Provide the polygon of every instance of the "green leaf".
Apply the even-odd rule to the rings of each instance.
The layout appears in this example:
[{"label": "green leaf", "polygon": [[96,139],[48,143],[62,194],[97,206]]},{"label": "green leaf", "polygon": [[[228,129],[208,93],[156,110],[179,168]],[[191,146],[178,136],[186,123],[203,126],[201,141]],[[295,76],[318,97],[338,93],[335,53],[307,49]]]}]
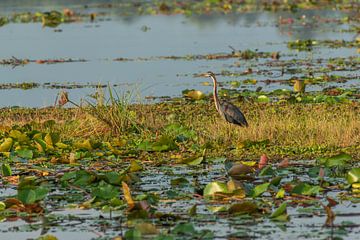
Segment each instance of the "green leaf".
[{"label": "green leaf", "polygon": [[347,165],[349,161],[353,160],[352,159],[351,155],[344,153],[340,153],[340,154],[327,158],[323,158],[319,159],[320,163],[324,164],[326,167],[330,167],[343,166]]},{"label": "green leaf", "polygon": [[159,140],[153,144],[152,149],[155,151],[160,151],[158,152],[167,151],[176,150],[177,148],[177,146],[174,140],[168,136],[164,135],[162,136],[161,136]]},{"label": "green leaf", "polygon": [[197,206],[195,203],[188,211],[189,216],[196,216],[197,214]]},{"label": "green leaf", "polygon": [[39,152],[45,152],[47,148],[46,143],[44,140],[40,139],[34,139],[34,140],[37,144],[37,148]]},{"label": "green leaf", "polygon": [[350,184],[360,182],[360,168],[353,168],[347,173],[346,178],[347,182]]},{"label": "green leaf", "polygon": [[132,172],[142,171],[143,169],[143,168],[138,161],[134,160],[131,160],[130,165],[129,171]]},{"label": "green leaf", "polygon": [[131,229],[127,231],[126,232],[124,238],[125,236],[125,239],[137,240],[141,240],[142,239],[142,235],[140,231],[139,230],[134,228],[135,229]]},{"label": "green leaf", "polygon": [[22,203],[27,204],[31,204],[35,202],[36,200],[36,192],[33,190],[29,188],[25,188],[25,189],[18,190],[18,198]]},{"label": "green leaf", "polygon": [[192,90],[187,92],[183,95],[190,98],[193,100],[199,100],[203,99],[206,95],[202,92],[197,90]]},{"label": "green leaf", "polygon": [[86,186],[92,182],[96,179],[96,176],[95,176],[88,172],[84,170],[80,170],[76,172],[76,176],[75,180],[73,184],[77,186]]},{"label": "green leaf", "polygon": [[196,231],[192,223],[178,223],[180,224],[176,225],[172,231],[172,233],[176,234],[187,235],[191,235],[195,233]]},{"label": "green leaf", "polygon": [[136,224],[135,229],[139,230],[140,231],[142,235],[154,235],[159,233],[159,232],[156,228],[156,226],[150,223],[143,222],[141,223]]},{"label": "green leaf", "polygon": [[266,192],[270,184],[271,183],[265,183],[258,185],[252,190],[251,195],[254,198],[259,196],[265,192]]},{"label": "green leaf", "polygon": [[1,170],[2,176],[11,176],[12,174],[11,168],[9,164],[5,163],[3,163],[1,167]]},{"label": "green leaf", "polygon": [[191,157],[183,160],[180,162],[184,163],[188,165],[192,165],[192,166],[201,164],[204,159],[204,157],[202,156],[198,157],[194,156],[196,157]]},{"label": "green leaf", "polygon": [[277,199],[284,198],[285,194],[285,190],[283,188],[279,189],[279,190],[276,194],[275,198]]},{"label": "green leaf", "polygon": [[0,211],[2,211],[6,209],[6,204],[4,202],[0,201]]},{"label": "green leaf", "polygon": [[282,179],[282,177],[280,176],[276,176],[278,177],[274,177],[270,182],[270,184],[274,186],[278,186],[280,183]]},{"label": "green leaf", "polygon": [[275,218],[281,215],[286,214],[287,206],[287,204],[288,203],[284,202],[271,214],[270,218]]},{"label": "green leaf", "polygon": [[153,151],[153,144],[148,141],[145,141],[141,142],[138,146],[138,150],[147,151]]},{"label": "green leaf", "polygon": [[64,174],[61,178],[60,180],[63,181],[68,181],[75,178],[77,174],[77,172],[75,171],[72,171],[68,172],[64,173]]},{"label": "green leaf", "polygon": [[44,235],[43,235],[35,239],[38,240],[58,240],[58,238],[56,236],[48,234]]},{"label": "green leaf", "polygon": [[101,181],[98,186],[93,188],[91,193],[92,195],[101,199],[108,200],[118,196],[120,194],[119,187],[116,187],[105,182],[106,181]]},{"label": "green leaf", "polygon": [[260,95],[259,97],[258,95],[257,102],[263,103],[267,103],[271,101],[270,100],[268,96],[264,95]]},{"label": "green leaf", "polygon": [[323,189],[319,186],[313,186],[306,183],[300,183],[294,187],[292,191],[292,194],[297,194],[302,195],[313,196],[319,194],[319,192]]},{"label": "green leaf", "polygon": [[185,186],[189,185],[189,181],[185,178],[183,177],[179,177],[181,178],[177,178],[171,179],[170,183],[171,185],[172,186]]},{"label": "green leaf", "polygon": [[121,182],[123,178],[123,175],[117,172],[107,172],[106,174],[105,172],[105,177],[107,182],[113,185],[121,185]]},{"label": "green leaf", "polygon": [[44,199],[48,193],[48,188],[47,188],[43,186],[38,186],[40,187],[35,188],[35,191],[34,189],[36,196],[36,197],[35,201],[39,201]]},{"label": "green leaf", "polygon": [[14,142],[12,138],[6,138],[2,144],[0,146],[0,152],[9,152],[11,149],[13,145],[13,141]]},{"label": "green leaf", "polygon": [[272,165],[271,167],[270,165],[265,167],[260,171],[259,176],[265,176],[272,175],[274,174],[274,170],[272,169]]},{"label": "green leaf", "polygon": [[232,205],[231,205],[228,211],[231,214],[240,214],[238,215],[245,214],[251,214],[257,212],[258,212],[259,209],[256,203],[249,201],[245,201],[240,203],[236,203]]},{"label": "green leaf", "polygon": [[27,142],[29,139],[27,135],[23,133],[18,130],[11,130],[9,134],[9,136],[15,139],[19,142],[21,143],[23,142]]},{"label": "green leaf", "polygon": [[161,234],[152,239],[155,240],[174,240],[174,237],[170,235],[165,235]]},{"label": "green leaf", "polygon": [[206,185],[206,186],[203,193],[204,197],[211,197],[215,195],[217,193],[229,193],[227,186],[227,184],[225,183],[215,181]]},{"label": "green leaf", "polygon": [[23,148],[25,149],[20,149],[16,151],[17,155],[22,158],[27,159],[32,159],[33,157],[33,151],[29,149]]}]

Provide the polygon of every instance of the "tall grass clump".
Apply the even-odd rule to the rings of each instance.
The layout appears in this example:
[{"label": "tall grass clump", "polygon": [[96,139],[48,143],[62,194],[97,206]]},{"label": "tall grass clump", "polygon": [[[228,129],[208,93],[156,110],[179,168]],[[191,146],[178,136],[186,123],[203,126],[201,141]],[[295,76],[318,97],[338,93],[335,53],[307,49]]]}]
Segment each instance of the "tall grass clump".
[{"label": "tall grass clump", "polygon": [[120,94],[113,89],[109,85],[108,90],[108,99],[106,99],[105,95],[101,89],[97,91],[94,97],[96,100],[95,102],[87,101],[86,102],[88,106],[87,111],[93,116],[99,120],[107,124],[115,134],[118,134],[126,132],[134,132],[141,133],[143,128],[137,119],[137,113],[129,108],[134,99],[134,91],[125,91]]},{"label": "tall grass clump", "polygon": [[98,120],[106,124],[111,130],[114,134],[118,134],[132,132],[141,133],[144,128],[140,123],[137,117],[136,112],[130,109],[130,107],[134,99],[134,91],[125,91],[120,94],[113,89],[109,85],[108,90],[108,97],[106,97],[102,89],[98,88],[95,94],[89,96],[94,100],[84,100],[85,104],[78,104],[70,100],[68,96],[67,92],[61,92],[58,104],[63,105],[69,102],[76,106],[81,110],[89,114]]}]

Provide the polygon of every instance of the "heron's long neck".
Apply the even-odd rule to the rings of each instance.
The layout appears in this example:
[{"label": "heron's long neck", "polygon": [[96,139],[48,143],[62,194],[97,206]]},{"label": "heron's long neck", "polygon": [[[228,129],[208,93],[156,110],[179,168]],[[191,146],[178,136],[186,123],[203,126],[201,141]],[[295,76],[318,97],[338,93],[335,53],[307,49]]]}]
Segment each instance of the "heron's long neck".
[{"label": "heron's long neck", "polygon": [[220,106],[219,99],[217,93],[217,81],[215,77],[211,76],[211,77],[213,81],[214,86],[213,89],[213,94],[215,106],[218,112],[220,110]]}]

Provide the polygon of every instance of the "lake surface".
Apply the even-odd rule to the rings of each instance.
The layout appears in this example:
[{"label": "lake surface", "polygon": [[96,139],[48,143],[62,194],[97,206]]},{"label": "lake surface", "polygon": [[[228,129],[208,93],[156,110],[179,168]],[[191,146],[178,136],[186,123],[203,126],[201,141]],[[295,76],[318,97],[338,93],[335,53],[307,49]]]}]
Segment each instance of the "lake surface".
[{"label": "lake surface", "polygon": [[[277,61],[270,58],[254,60],[246,60],[234,58],[213,60],[162,59],[157,57],[203,55],[219,53],[231,54],[232,48],[241,51],[248,50],[263,52],[280,52],[280,60],[284,61],[293,59],[306,60],[316,65],[318,59],[357,56],[357,48],[333,48],[321,46],[315,48],[310,52],[298,52],[287,47],[287,42],[302,39],[353,41],[356,35],[352,32],[343,32],[339,30],[349,28],[348,24],[339,24],[331,21],[323,22],[315,20],[319,18],[332,20],[344,18],[344,13],[337,11],[309,11],[293,13],[285,12],[256,12],[222,15],[195,15],[187,17],[182,15],[124,16],[121,10],[92,7],[92,1],[83,1],[75,5],[68,2],[64,4],[32,1],[24,5],[18,2],[6,1],[0,4],[0,16],[8,16],[15,12],[60,10],[66,7],[83,14],[94,12],[103,13],[93,22],[87,20],[71,23],[64,23],[55,28],[42,27],[41,23],[10,23],[0,28],[0,59],[9,59],[13,58],[34,60],[59,59],[87,60],[83,62],[77,62],[50,64],[38,64],[34,62],[21,66],[0,65],[0,84],[17,83],[39,83],[39,87],[26,90],[18,89],[0,90],[0,106],[43,107],[53,105],[59,90],[47,87],[56,84],[65,87],[71,85],[81,85],[68,90],[71,99],[78,102],[96,91],[93,85],[102,84],[117,85],[117,91],[132,90],[141,96],[138,100],[144,101],[147,96],[180,96],[183,89],[196,89],[209,93],[212,88],[201,83],[209,79],[195,78],[193,75],[211,70],[216,73],[224,71],[240,72],[250,68],[256,71],[252,74],[238,77],[226,76],[219,76],[219,82],[240,81],[251,78],[258,79],[258,84],[249,86],[241,86],[241,90],[253,90],[260,86],[267,91],[282,88],[292,89],[292,86],[282,86],[276,83],[266,84],[261,82],[278,74],[279,68],[265,65]],[[344,76],[352,76],[354,80],[340,86],[359,86],[359,72],[336,72]],[[294,19],[305,19],[303,24],[279,24],[279,18],[286,19],[290,17]],[[320,91],[324,86],[316,85],[306,89]],[[283,78],[289,78],[303,74],[285,74]],[[133,61],[113,61],[118,58],[128,58]],[[303,65],[294,66],[303,69]],[[261,74],[264,69],[268,74]],[[83,7],[86,2],[88,7]],[[335,85],[331,83],[325,86]]]}]

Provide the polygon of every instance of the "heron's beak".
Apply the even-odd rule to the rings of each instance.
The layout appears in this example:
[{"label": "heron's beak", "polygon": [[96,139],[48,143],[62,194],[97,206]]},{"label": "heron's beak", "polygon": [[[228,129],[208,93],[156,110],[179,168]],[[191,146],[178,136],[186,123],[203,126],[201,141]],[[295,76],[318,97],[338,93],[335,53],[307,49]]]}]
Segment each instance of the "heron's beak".
[{"label": "heron's beak", "polygon": [[198,75],[200,76],[198,77],[209,77],[211,76],[207,73],[202,73]]}]

